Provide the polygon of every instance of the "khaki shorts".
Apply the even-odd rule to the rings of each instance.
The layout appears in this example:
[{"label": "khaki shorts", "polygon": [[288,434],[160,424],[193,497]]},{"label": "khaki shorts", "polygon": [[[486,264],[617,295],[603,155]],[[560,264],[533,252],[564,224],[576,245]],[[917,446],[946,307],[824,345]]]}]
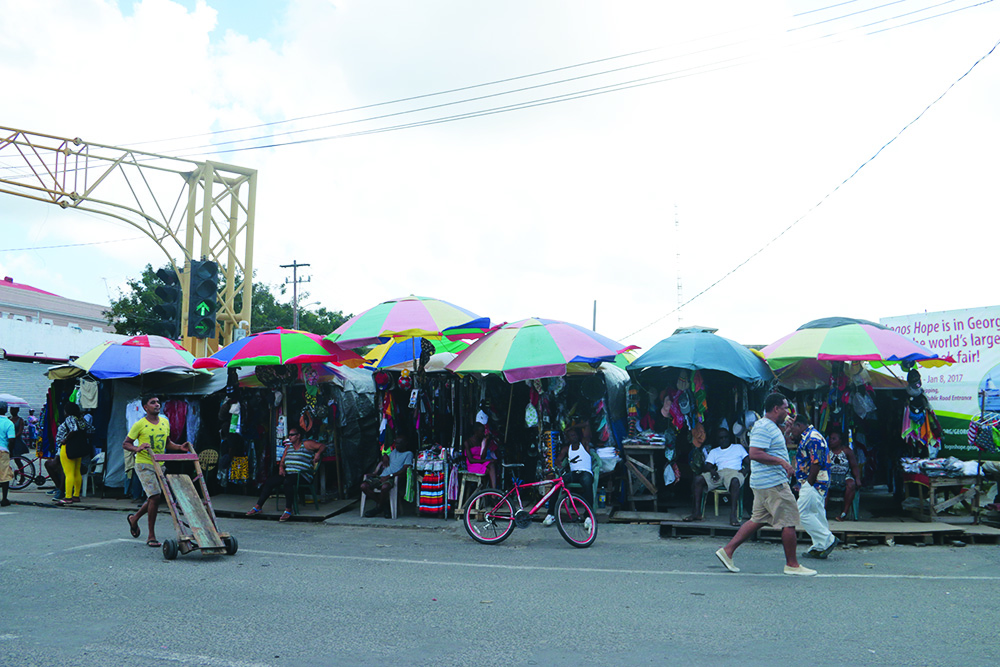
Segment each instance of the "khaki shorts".
[{"label": "khaki shorts", "polygon": [[0,451],[0,483],[6,483],[13,480],[13,472],[10,466],[10,456],[8,451]]},{"label": "khaki shorts", "polygon": [[155,472],[155,468],[153,464],[145,463],[136,463],[134,469],[133,474],[137,475],[144,490],[147,496],[154,496],[162,493],[160,484]]},{"label": "khaki shorts", "polygon": [[765,489],[753,489],[754,499],[751,521],[766,524],[775,528],[794,527],[800,522],[797,502],[792,493],[788,483],[784,483],[778,486]]},{"label": "khaki shorts", "polygon": [[701,474],[707,483],[707,490],[710,491],[720,488],[728,491],[733,479],[737,479],[742,487],[745,481],[745,477],[740,471],[731,469],[720,469],[718,472],[720,477],[717,481],[712,479],[712,474],[707,472]]}]

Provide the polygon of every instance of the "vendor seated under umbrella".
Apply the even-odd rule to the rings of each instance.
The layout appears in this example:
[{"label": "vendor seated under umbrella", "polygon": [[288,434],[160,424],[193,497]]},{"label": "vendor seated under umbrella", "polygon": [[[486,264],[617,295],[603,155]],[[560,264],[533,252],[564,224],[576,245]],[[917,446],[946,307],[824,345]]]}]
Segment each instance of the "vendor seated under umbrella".
[{"label": "vendor seated under umbrella", "polygon": [[693,513],[684,519],[684,521],[703,521],[702,509],[704,494],[716,489],[727,489],[730,494],[730,525],[739,527],[741,517],[737,516],[739,495],[742,491],[742,486],[749,475],[749,456],[747,451],[742,445],[732,443],[733,439],[727,428],[718,428],[716,432],[716,446],[705,457],[704,471],[692,479]]}]

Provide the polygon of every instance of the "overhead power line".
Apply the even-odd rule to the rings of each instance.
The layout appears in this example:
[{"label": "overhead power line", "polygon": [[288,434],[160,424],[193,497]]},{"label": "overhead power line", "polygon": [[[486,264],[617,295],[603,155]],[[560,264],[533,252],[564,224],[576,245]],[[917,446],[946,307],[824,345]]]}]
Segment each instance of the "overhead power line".
[{"label": "overhead power line", "polygon": [[56,249],[96,245],[131,241],[138,240],[147,240],[147,237],[131,237],[133,238],[115,239],[100,241],[44,246],[27,247],[17,248],[0,248],[0,252],[31,251],[51,249]]},{"label": "overhead power line", "polygon": [[914,118],[903,126],[895,135],[859,166],[848,176],[827,193],[815,204],[796,220],[730,270],[682,304],[642,327],[619,339],[624,340],[647,329],[680,310],[699,298],[718,285],[767,249],[824,203],[858,174],[861,170],[875,159],[910,127],[917,122],[935,105],[939,102],[960,82],[965,78],[1000,46],[999,40],[966,71],[954,81],[936,98],[929,104]]},{"label": "overhead power line", "polygon": [[[274,137],[358,124],[492,98],[593,77],[738,45],[752,40],[740,41],[638,64],[630,65],[526,87],[434,105],[316,127],[293,130],[282,133],[251,137],[219,143],[175,149],[164,153],[184,158],[199,157],[349,138],[476,118],[595,96],[717,71],[753,61],[754,54],[746,54],[670,72],[610,84],[512,104],[424,120],[320,137],[274,143]],[[544,71],[466,87],[453,90],[465,90],[492,85],[499,82],[519,80],[551,72],[556,72],[659,50],[665,47],[659,47],[590,61]],[[870,26],[931,9],[956,0],[947,1],[861,26],[809,38],[795,44],[782,46],[781,48],[796,48],[842,35]],[[987,4],[994,0],[984,1],[901,25],[891,26],[867,34],[875,34]],[[269,140],[269,143],[225,149],[219,146]],[[394,100],[355,108],[360,109],[388,105],[404,100]],[[444,91],[404,99],[419,99],[448,93]],[[304,117],[310,118],[340,113],[346,110]],[[255,127],[267,126],[291,121],[276,121]],[[828,9],[849,3],[840,3],[816,10]],[[195,151],[202,148],[211,150],[185,153],[181,151]],[[708,38],[697,38],[689,42],[700,41]],[[893,1],[879,7],[897,4]],[[208,135],[230,131],[222,130]],[[30,177],[26,174],[15,178]]]}]

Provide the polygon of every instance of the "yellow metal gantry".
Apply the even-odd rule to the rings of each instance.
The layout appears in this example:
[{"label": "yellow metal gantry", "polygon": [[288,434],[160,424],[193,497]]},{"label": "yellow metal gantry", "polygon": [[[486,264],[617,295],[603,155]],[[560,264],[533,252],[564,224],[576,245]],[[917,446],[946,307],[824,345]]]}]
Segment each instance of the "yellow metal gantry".
[{"label": "yellow metal gantry", "polygon": [[[117,218],[139,229],[161,248],[180,277],[183,294],[181,320],[182,335],[187,333],[187,318],[190,296],[189,263],[196,259],[211,259],[219,264],[221,287],[217,319],[222,330],[219,339],[223,345],[233,342],[235,328],[250,328],[252,300],[254,221],[257,176],[256,170],[210,161],[191,160],[0,126],[0,192]],[[184,347],[197,356],[206,356],[216,350],[217,341],[184,337]],[[242,296],[240,310],[235,307],[237,293]],[[174,259],[178,249],[182,257]],[[243,281],[237,285],[237,273]]]}]

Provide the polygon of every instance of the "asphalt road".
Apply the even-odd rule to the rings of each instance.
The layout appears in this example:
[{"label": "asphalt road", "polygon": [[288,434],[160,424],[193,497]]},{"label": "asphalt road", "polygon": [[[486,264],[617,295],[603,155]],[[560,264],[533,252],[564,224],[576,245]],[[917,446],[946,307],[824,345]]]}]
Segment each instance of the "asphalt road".
[{"label": "asphalt road", "polygon": [[[660,539],[654,526],[601,525],[596,544],[587,550],[572,549],[553,528],[534,525],[495,547],[473,543],[455,521],[440,530],[356,527],[232,519],[219,522],[240,540],[235,557],[190,554],[171,561],[127,534],[125,513],[14,506],[0,511],[0,665],[207,665],[230,667],[257,665],[518,665],[661,664],[678,661],[698,665],[740,664],[983,665],[996,663],[1000,589],[1000,546],[886,546],[840,549],[818,566],[822,576],[806,579],[782,575],[779,545],[749,542],[736,553],[740,574],[726,573],[712,554],[723,542],[712,538]],[[174,536],[168,515],[160,516],[158,538]]]}]

